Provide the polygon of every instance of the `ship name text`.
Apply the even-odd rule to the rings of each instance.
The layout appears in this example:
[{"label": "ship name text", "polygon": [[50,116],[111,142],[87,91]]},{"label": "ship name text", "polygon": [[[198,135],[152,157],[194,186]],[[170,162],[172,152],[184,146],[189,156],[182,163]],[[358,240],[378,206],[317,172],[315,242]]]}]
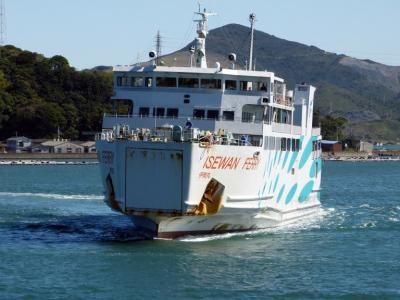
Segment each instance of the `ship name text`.
[{"label": "ship name text", "polygon": [[203,169],[207,169],[234,170],[240,168],[244,170],[255,170],[259,163],[259,158],[249,157],[244,159],[242,165],[240,165],[242,160],[240,157],[230,156],[207,156],[203,165]]}]

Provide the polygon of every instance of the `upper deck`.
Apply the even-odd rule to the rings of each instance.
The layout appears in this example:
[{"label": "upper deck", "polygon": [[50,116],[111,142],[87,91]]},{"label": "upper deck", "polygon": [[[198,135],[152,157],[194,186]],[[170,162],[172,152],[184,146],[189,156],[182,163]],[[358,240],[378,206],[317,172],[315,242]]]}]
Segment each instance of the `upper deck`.
[{"label": "upper deck", "polygon": [[190,121],[194,127],[204,130],[216,131],[220,129],[226,130],[236,135],[250,135],[257,139],[267,131],[299,135],[311,126],[314,88],[306,85],[297,86],[295,91],[287,90],[284,80],[268,70],[260,71],[254,70],[251,61],[251,48],[249,62],[245,70],[235,68],[236,56],[233,52],[228,56],[231,63],[231,68],[222,68],[218,62],[214,68],[207,66],[205,51],[205,45],[207,30],[207,19],[211,14],[205,11],[197,13],[202,17],[198,22],[198,36],[194,47],[188,53],[189,67],[157,65],[157,52],[149,52],[150,62],[146,65],[121,65],[114,67],[114,94],[112,98],[116,106],[112,115],[105,115],[103,122],[103,128],[111,128],[115,125],[126,124],[133,128],[155,128],[161,125],[170,125],[185,126],[186,121]]}]

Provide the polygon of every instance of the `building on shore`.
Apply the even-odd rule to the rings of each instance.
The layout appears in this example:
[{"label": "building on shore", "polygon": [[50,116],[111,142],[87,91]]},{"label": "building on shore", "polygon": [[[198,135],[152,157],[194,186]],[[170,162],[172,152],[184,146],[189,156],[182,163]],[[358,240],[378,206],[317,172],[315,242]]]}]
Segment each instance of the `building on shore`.
[{"label": "building on shore", "polygon": [[321,144],[322,152],[327,152],[334,155],[338,153],[343,151],[343,147],[342,142],[338,141],[322,140],[321,139]]},{"label": "building on shore", "polygon": [[372,155],[373,154],[374,146],[373,144],[365,141],[360,141],[359,146],[358,148],[359,152],[364,152],[370,155]]},{"label": "building on shore", "polygon": [[6,144],[4,144],[0,142],[0,153],[6,153],[7,152],[6,149]]},{"label": "building on shore", "polygon": [[89,141],[79,144],[84,147],[84,153],[96,153],[95,141]]},{"label": "building on shore", "polygon": [[32,143],[31,139],[28,138],[23,136],[19,137],[18,136],[16,137],[12,137],[7,139],[7,147],[6,145],[7,152],[15,153],[28,152],[30,147],[32,144]]},{"label": "building on shore", "polygon": [[32,145],[30,148],[30,152],[35,153],[50,153],[50,148],[48,146],[44,146],[41,144],[35,144],[37,145]]}]

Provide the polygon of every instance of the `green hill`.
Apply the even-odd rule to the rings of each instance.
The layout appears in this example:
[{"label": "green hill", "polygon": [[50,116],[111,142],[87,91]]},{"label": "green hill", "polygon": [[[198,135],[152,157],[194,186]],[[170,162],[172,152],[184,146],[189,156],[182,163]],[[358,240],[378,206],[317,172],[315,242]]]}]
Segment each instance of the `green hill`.
[{"label": "green hill", "polygon": [[19,135],[25,135],[32,138],[55,137],[59,127],[64,138],[80,138],[83,131],[97,131],[101,129],[102,113],[110,107],[109,99],[112,94],[112,77],[110,72],[90,71],[77,71],[69,65],[68,60],[61,56],[55,56],[51,58],[46,58],[39,54],[21,50],[12,46],[3,46],[0,51],[0,140],[15,135],[17,131]]}]

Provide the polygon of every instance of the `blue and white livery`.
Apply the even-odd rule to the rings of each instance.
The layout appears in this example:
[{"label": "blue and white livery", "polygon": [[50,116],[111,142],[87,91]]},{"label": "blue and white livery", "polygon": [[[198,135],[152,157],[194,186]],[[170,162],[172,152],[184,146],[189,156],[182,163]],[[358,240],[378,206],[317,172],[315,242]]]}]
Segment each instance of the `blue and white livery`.
[{"label": "blue and white livery", "polygon": [[[320,204],[321,161],[320,128],[313,128],[313,108],[315,87],[304,84],[295,85],[294,91],[287,90],[284,81],[272,72],[252,70],[251,66],[246,70],[235,69],[235,54],[228,55],[232,62],[232,68],[222,68],[218,62],[214,68],[207,68],[205,42],[207,34],[207,19],[211,14],[204,11],[199,13],[196,47],[188,53],[189,67],[175,67],[159,66],[154,62],[147,66],[118,66],[114,68],[115,104],[116,112],[112,115],[105,115],[103,121],[103,132],[97,136],[97,147],[106,199],[106,203],[114,210],[132,217],[134,224],[153,236],[164,238],[174,238],[185,235],[253,230],[278,226],[318,212]],[[252,32],[255,16],[251,14]]]}]

